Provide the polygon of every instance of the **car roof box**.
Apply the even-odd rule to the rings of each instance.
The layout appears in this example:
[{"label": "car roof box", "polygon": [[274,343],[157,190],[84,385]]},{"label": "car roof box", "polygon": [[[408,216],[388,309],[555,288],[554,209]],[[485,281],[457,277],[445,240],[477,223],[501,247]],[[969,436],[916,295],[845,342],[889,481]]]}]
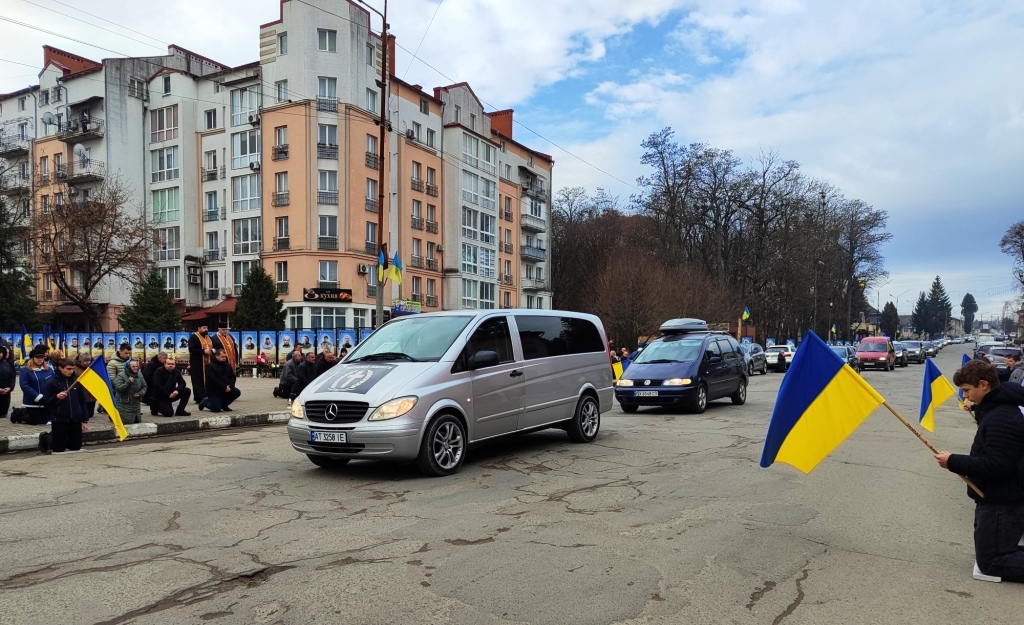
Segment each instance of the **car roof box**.
[{"label": "car roof box", "polygon": [[692,332],[708,332],[708,326],[706,321],[692,318],[681,318],[669,320],[663,323],[659,329],[663,334],[682,334]]}]

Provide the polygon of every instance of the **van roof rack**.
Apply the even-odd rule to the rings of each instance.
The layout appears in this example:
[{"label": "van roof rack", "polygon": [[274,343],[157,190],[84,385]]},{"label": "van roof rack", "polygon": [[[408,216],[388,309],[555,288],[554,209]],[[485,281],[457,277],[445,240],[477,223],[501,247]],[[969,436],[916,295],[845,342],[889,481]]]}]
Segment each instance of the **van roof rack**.
[{"label": "van roof rack", "polygon": [[659,330],[664,334],[669,335],[682,334],[694,332],[708,332],[709,330],[706,321],[693,318],[679,318],[666,321],[660,326]]}]

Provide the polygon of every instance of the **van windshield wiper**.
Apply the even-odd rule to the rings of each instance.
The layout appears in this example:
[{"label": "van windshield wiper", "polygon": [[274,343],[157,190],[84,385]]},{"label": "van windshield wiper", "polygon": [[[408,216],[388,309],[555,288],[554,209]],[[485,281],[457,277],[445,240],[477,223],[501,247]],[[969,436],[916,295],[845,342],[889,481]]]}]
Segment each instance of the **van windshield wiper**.
[{"label": "van windshield wiper", "polygon": [[676,363],[685,362],[687,361],[672,359],[653,359],[655,360],[644,361],[637,364],[655,364]]},{"label": "van windshield wiper", "polygon": [[382,352],[361,357],[351,360],[345,362],[373,361],[378,360],[382,361],[399,360],[405,360],[413,362],[418,362],[420,360],[401,352]]}]

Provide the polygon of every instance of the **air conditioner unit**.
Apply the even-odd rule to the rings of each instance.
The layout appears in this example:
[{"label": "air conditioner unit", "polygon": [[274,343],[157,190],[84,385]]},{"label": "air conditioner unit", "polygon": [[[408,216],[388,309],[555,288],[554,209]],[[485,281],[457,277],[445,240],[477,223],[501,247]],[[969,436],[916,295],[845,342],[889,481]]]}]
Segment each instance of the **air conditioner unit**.
[{"label": "air conditioner unit", "polygon": [[251,162],[249,165],[250,170],[255,171],[259,171],[261,166],[259,162]]},{"label": "air conditioner unit", "polygon": [[188,279],[189,284],[201,284],[201,277],[197,275],[190,275],[189,274]]},{"label": "air conditioner unit", "polygon": [[260,121],[260,115],[258,114],[251,114],[248,116],[248,120],[251,125],[255,126],[259,125]]},{"label": "air conditioner unit", "polygon": [[406,137],[409,139],[415,139],[415,134],[414,130],[410,128],[406,130]]},{"label": "air conditioner unit", "polygon": [[357,267],[358,274],[363,275],[365,275],[369,273],[369,269],[368,265],[364,264],[359,264]]},{"label": "air conditioner unit", "polygon": [[188,267],[188,275],[191,276],[200,276],[201,274],[201,267]]},{"label": "air conditioner unit", "polygon": [[225,296],[227,296],[232,294],[232,288],[230,287],[225,287],[221,289],[221,294]]}]

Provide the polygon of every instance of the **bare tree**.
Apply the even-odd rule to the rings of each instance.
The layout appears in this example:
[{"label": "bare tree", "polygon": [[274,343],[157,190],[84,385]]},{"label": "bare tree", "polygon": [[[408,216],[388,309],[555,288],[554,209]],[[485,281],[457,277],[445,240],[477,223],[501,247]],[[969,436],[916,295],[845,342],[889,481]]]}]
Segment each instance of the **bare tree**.
[{"label": "bare tree", "polygon": [[[65,299],[79,307],[85,315],[89,331],[97,326],[101,314],[100,303],[96,297],[102,287],[113,281],[122,280],[134,286],[145,277],[151,240],[142,209],[130,205],[130,192],[123,182],[114,177],[92,191],[88,200],[65,202],[59,200],[35,212],[35,225],[38,265],[40,272],[48,274]],[[65,186],[63,197],[71,197],[71,188]]]},{"label": "bare tree", "polygon": [[1014,261],[1014,275],[1020,283],[1022,288],[1024,288],[1024,221],[1020,221],[1010,226],[1000,241],[1000,248],[1002,252],[1012,257]]}]

